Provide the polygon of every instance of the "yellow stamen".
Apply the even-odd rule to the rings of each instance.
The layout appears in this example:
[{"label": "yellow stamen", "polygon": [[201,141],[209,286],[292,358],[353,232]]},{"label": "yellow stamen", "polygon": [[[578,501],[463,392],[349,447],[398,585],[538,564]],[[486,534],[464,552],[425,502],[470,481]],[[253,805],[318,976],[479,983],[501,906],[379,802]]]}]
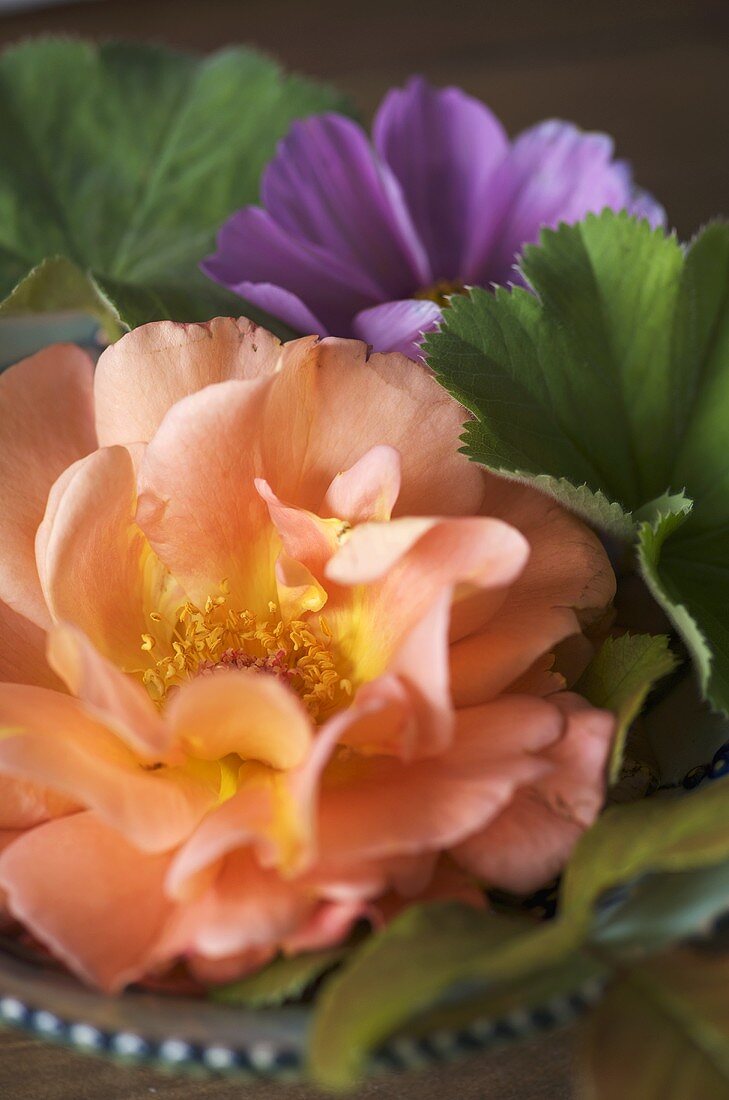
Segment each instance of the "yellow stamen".
[{"label": "yellow stamen", "polygon": [[462,295],[466,293],[466,288],[464,284],[458,281],[439,280],[431,286],[422,289],[414,294],[414,298],[421,300],[429,300],[433,301],[442,308],[447,308],[450,303],[450,298],[455,295]]},{"label": "yellow stamen", "polygon": [[269,617],[261,622],[251,610],[227,607],[227,582],[222,582],[221,595],[208,597],[202,610],[188,601],[177,610],[177,619],[168,648],[149,634],[142,634],[141,649],[146,653],[168,649],[155,659],[154,667],[143,670],[142,679],[154,701],[162,705],[170,689],[196,676],[226,669],[251,669],[273,675],[295,690],[315,720],[322,721],[334,710],[349,704],[352,693],[351,680],[341,677],[332,648],[332,632],[324,618],[320,617],[316,634],[316,625],[299,619],[284,621],[276,604],[268,603]]}]

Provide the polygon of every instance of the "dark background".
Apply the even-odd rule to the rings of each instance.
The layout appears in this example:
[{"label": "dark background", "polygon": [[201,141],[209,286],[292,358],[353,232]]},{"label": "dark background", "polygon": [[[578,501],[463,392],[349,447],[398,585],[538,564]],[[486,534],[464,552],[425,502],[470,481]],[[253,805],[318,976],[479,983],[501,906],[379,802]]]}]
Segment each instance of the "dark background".
[{"label": "dark background", "polygon": [[100,0],[0,17],[0,46],[41,32],[60,32],[96,38],[121,37],[145,39],[207,51],[235,42],[249,42],[277,56],[287,67],[334,82],[350,94],[368,119],[387,87],[418,71],[437,83],[456,83],[485,100],[513,133],[545,117],[558,116],[614,135],[619,154],[632,160],[638,181],[664,202],[671,223],[685,239],[710,217],[729,210],[729,0],[419,0],[204,0]]},{"label": "dark background", "polygon": [[[0,16],[0,46],[39,33],[64,33],[96,38],[123,37],[151,40],[206,51],[235,42],[251,43],[277,56],[287,67],[331,81],[350,94],[367,119],[388,87],[419,71],[437,83],[455,83],[485,100],[513,133],[545,117],[556,116],[614,134],[619,154],[633,161],[637,180],[665,203],[671,223],[685,239],[713,215],[729,212],[729,0],[467,0],[357,0],[202,0],[104,0]],[[0,1093],[4,1100],[136,1100],[246,1096],[253,1100],[313,1100],[311,1091],[165,1080],[147,1072],[127,1072],[43,1046],[35,1040],[9,1033],[0,1037]],[[359,1094],[361,1100],[445,1100],[453,1095],[465,1100],[570,1100],[574,1078],[574,1034],[570,1033],[484,1057],[457,1069],[445,1069],[414,1080],[372,1083]]]}]

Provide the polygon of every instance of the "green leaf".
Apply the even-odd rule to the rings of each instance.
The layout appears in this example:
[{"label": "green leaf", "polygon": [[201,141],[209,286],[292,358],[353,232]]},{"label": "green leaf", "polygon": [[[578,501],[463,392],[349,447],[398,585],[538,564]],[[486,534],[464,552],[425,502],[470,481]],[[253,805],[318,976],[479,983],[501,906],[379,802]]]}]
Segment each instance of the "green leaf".
[{"label": "green leaf", "polygon": [[523,919],[502,917],[454,903],[433,903],[410,908],[381,932],[370,937],[327,984],[318,999],[310,1043],[311,1070],[318,1083],[329,1088],[341,1088],[353,1084],[361,1074],[367,1054],[410,1019],[425,1010],[459,983],[470,983],[473,977],[474,956],[498,954],[504,944],[531,933],[534,925]]},{"label": "green leaf", "polygon": [[607,212],[542,234],[540,245],[525,248],[521,269],[534,294],[520,288],[454,297],[439,331],[426,338],[427,359],[442,381],[475,415],[465,428],[465,451],[494,471],[533,481],[592,522],[613,533],[626,532],[631,514],[640,530],[639,557],[647,582],[687,642],[706,693],[715,705],[729,711],[729,456],[725,430],[729,417],[729,223],[709,225],[684,254],[675,238],[623,214]]},{"label": "green leaf", "polygon": [[[6,297],[34,269],[33,276],[3,308],[6,314],[15,310],[76,308],[131,325],[160,316],[184,320],[208,319],[216,313],[252,312],[242,301],[204,279],[197,266],[213,246],[216,230],[233,210],[258,198],[259,177],[279,140],[296,117],[343,106],[335,92],[299,78],[284,75],[274,62],[245,48],[228,49],[203,60],[157,47],[114,43],[98,46],[77,41],[46,39],[13,47],[0,57],[0,141],[5,151],[0,166],[0,297]],[[40,273],[37,265],[54,256]]]},{"label": "green leaf", "polygon": [[699,697],[698,687],[691,678],[685,678],[676,684],[659,703],[652,707],[641,721],[653,760],[657,763],[659,783],[664,786],[680,784],[687,774],[710,763],[716,751],[729,741],[729,719],[712,711]]},{"label": "green leaf", "polygon": [[583,951],[575,949],[547,968],[538,967],[513,980],[493,984],[481,983],[485,987],[479,991],[479,982],[470,983],[475,987],[466,993],[457,986],[452,993],[446,995],[437,1007],[421,1014],[409,1021],[400,1033],[410,1036],[431,1036],[441,1030],[449,1031],[470,1025],[476,1020],[496,1021],[509,1013],[515,1013],[523,1020],[525,1013],[548,1005],[556,1019],[563,1018],[566,1022],[576,1012],[571,1002],[575,995],[586,993],[595,999],[610,971],[605,963]]},{"label": "green leaf", "polygon": [[298,998],[326,973],[335,967],[348,953],[349,948],[337,948],[287,957],[281,956],[253,975],[240,981],[210,990],[209,995],[213,1000],[237,1007],[256,1008],[277,1006],[288,1000]]},{"label": "green leaf", "polygon": [[691,936],[710,934],[715,920],[729,912],[729,860],[714,866],[670,874],[649,875],[638,883],[623,903],[598,914],[590,935],[591,942],[621,956],[654,953]]},{"label": "green leaf", "polygon": [[478,419],[466,426],[466,450],[478,461],[493,468],[567,479],[574,486],[586,485],[629,512],[662,493],[671,482],[676,432],[665,429],[674,419],[671,383],[671,333],[681,279],[682,253],[676,240],[626,215],[606,213],[574,225],[543,232],[540,245],[526,248],[521,267],[536,296],[521,288],[490,293],[480,290],[452,299],[441,330],[426,339],[428,362]]},{"label": "green leaf", "polygon": [[729,1096],[729,956],[710,957],[695,952],[682,951],[647,962],[630,970],[610,991],[589,1021],[584,1062],[587,1078],[586,1095],[592,1100],[704,1100],[726,1100]]},{"label": "green leaf", "polygon": [[642,708],[648,693],[657,680],[671,672],[677,663],[669,648],[669,640],[666,636],[632,635],[626,634],[615,638],[608,637],[576,685],[574,690],[586,698],[595,706],[613,711],[619,717],[609,771],[609,780],[614,783],[619,777],[627,734],[631,724]]},{"label": "green leaf", "polygon": [[560,919],[575,924],[589,924],[596,900],[610,888],[636,880],[649,873],[689,871],[718,864],[729,858],[729,777],[715,780],[691,792],[666,792],[632,803],[608,808],[594,826],[582,836],[566,869],[561,896]]}]

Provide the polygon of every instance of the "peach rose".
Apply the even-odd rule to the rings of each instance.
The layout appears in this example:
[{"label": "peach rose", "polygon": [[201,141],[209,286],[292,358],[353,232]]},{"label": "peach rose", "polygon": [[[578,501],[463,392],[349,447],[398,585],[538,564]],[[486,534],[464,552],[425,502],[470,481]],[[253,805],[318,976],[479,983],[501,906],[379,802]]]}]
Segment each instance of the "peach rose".
[{"label": "peach rose", "polygon": [[480,902],[479,883],[525,892],[551,879],[601,807],[614,718],[570,693],[552,655],[567,637],[578,666],[590,651],[581,629],[605,613],[615,582],[605,554],[590,530],[551,501],[525,487],[487,475],[457,452],[462,412],[425,370],[397,354],[371,356],[360,343],[309,338],[284,345],[246,321],[220,320],[204,325],[153,324],[132,332],[102,354],[97,370],[79,349],[57,345],[25,361],[0,377],[0,894],[9,913],[84,979],[111,991],[181,958],[213,981],[259,966],[279,950],[298,951],[338,942],[362,914],[380,920],[412,898],[442,896]]}]

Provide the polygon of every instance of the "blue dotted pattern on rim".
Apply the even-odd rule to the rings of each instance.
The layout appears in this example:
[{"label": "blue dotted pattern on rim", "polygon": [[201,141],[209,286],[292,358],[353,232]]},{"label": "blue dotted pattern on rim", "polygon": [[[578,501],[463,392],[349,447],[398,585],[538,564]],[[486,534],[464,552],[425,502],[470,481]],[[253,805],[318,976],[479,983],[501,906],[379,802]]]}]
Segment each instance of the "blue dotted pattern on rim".
[{"label": "blue dotted pattern on rim", "polygon": [[[277,1047],[270,1043],[259,1042],[244,1049],[213,1045],[200,1046],[174,1037],[153,1043],[133,1031],[107,1032],[80,1021],[65,1020],[44,1009],[35,1009],[14,997],[0,997],[0,1025],[20,1029],[88,1054],[102,1055],[131,1064],[144,1064],[183,1071],[203,1070],[218,1075],[232,1074],[251,1079],[297,1079],[304,1069],[302,1054],[298,1049]],[[407,1071],[437,1063],[455,1061],[469,1054],[486,1050],[494,1046],[534,1036],[570,1022],[600,999],[604,984],[593,979],[572,993],[555,996],[536,1008],[529,1010],[515,1010],[497,1019],[480,1018],[458,1029],[436,1031],[429,1036],[414,1038],[402,1037],[388,1043],[374,1054],[370,1068],[377,1074]]]}]

